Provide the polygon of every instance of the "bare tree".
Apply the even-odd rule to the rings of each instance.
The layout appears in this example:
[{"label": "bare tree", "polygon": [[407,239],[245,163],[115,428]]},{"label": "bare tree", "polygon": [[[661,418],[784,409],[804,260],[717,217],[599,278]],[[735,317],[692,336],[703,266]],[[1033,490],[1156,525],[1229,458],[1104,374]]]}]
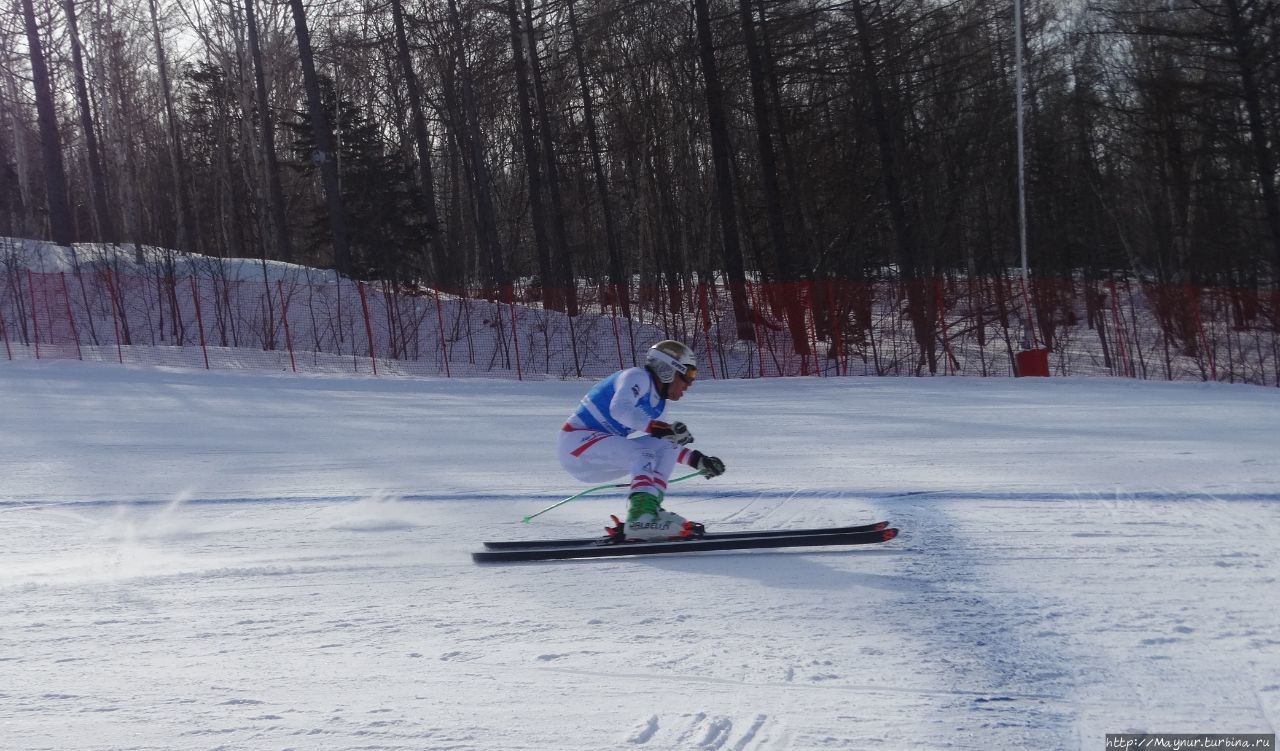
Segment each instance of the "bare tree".
[{"label": "bare tree", "polygon": [[72,218],[67,195],[67,183],[61,148],[61,140],[48,67],[32,0],[22,0],[22,5],[38,115],[46,190],[49,230],[51,239],[58,245],[70,245],[73,238]]},{"label": "bare tree", "polygon": [[724,94],[715,57],[710,14],[707,0],[693,0],[696,19],[699,58],[703,75],[718,207],[725,268],[733,306],[738,338],[742,340],[753,340],[755,334],[746,293],[746,276],[737,223],[737,212],[733,186],[731,149]]},{"label": "bare tree", "polygon": [[261,135],[261,151],[268,183],[267,197],[269,209],[270,223],[273,230],[278,253],[281,260],[292,261],[294,256],[289,228],[285,212],[285,199],[280,177],[280,170],[275,143],[275,122],[267,88],[255,6],[255,0],[244,0],[249,48],[253,64],[255,80],[255,92]]},{"label": "bare tree", "polygon": [[177,220],[177,233],[179,248],[190,251],[199,251],[202,244],[195,230],[196,223],[191,204],[188,176],[186,164],[187,155],[183,145],[181,125],[175,109],[172,83],[169,74],[167,56],[163,42],[156,0],[148,0],[157,65],[169,139],[168,148],[173,176],[175,205]]},{"label": "bare tree", "polygon": [[553,253],[548,213],[545,199],[544,162],[539,152],[532,116],[532,87],[529,71],[529,59],[531,54],[526,52],[525,33],[518,0],[507,0],[506,7],[511,38],[512,63],[517,101],[518,122],[525,161],[524,166],[529,187],[527,197],[533,229],[536,255],[545,307],[562,311],[566,308],[563,301],[564,291],[557,282],[554,256],[563,250],[557,247]]},{"label": "bare tree", "polygon": [[535,20],[531,0],[523,0],[523,25],[527,35],[527,45],[540,140],[542,162],[551,216],[549,225],[553,255],[552,265],[554,285],[559,288],[564,311],[572,317],[578,314],[577,294],[566,219],[566,209],[562,195],[560,173],[555,142],[555,130],[551,116],[552,105],[549,99],[535,32]]},{"label": "bare tree", "polygon": [[[747,59],[758,149],[760,175],[773,263],[778,270],[780,279],[787,284],[780,291],[785,318],[797,353],[803,356],[811,355],[805,321],[805,311],[799,295],[799,283],[804,277],[803,259],[789,247],[783,205],[783,201],[773,137],[773,128],[769,97],[766,88],[764,54],[757,39],[756,26],[750,0],[738,0],[739,19],[742,27],[745,52]],[[806,372],[809,363],[805,360]]]},{"label": "bare tree", "polygon": [[926,278],[921,267],[907,207],[907,198],[903,190],[899,159],[898,128],[891,119],[894,114],[886,101],[886,89],[873,41],[878,36],[869,22],[861,0],[852,0],[849,6],[857,29],[857,50],[861,59],[863,76],[871,104],[871,115],[878,137],[881,182],[894,234],[897,259],[906,288],[909,316],[930,373],[937,373],[935,330],[935,317],[932,313],[931,294],[925,284]]},{"label": "bare tree", "polygon": [[595,97],[588,73],[582,37],[575,9],[575,0],[567,0],[569,24],[583,113],[594,183],[604,226],[609,283],[612,294],[618,301],[624,316],[630,317],[630,301],[629,284],[624,268],[610,188],[602,163],[601,147],[595,111]]},{"label": "bare tree", "polygon": [[321,170],[327,208],[327,216],[333,248],[334,268],[342,274],[352,273],[352,259],[347,237],[345,211],[342,202],[336,153],[315,67],[305,10],[301,0],[290,0],[289,4],[294,17],[301,66],[308,100],[308,111],[317,150],[312,156],[313,161]]},{"label": "bare tree", "polygon": [[440,238],[443,231],[437,207],[434,170],[432,163],[432,142],[428,131],[420,85],[406,34],[404,14],[401,0],[390,0],[393,17],[397,56],[409,99],[410,115],[413,138],[416,151],[422,200],[422,208],[428,227],[428,266],[431,270],[431,278],[438,281],[443,277],[445,265],[441,257],[442,249]]},{"label": "bare tree", "polygon": [[452,81],[456,88],[457,125],[455,130],[470,189],[473,220],[480,246],[479,257],[483,283],[498,288],[504,299],[509,299],[513,293],[512,281],[497,233],[497,225],[489,170],[485,154],[485,140],[480,124],[479,110],[466,51],[466,35],[456,0],[447,0],[448,25],[452,40],[449,62]]},{"label": "bare tree", "polygon": [[67,19],[72,52],[73,76],[81,126],[85,140],[87,165],[90,177],[90,189],[96,227],[96,239],[106,242],[117,242],[113,219],[110,211],[105,177],[88,90],[83,59],[83,51],[78,28],[75,0],[64,0],[64,8]]}]

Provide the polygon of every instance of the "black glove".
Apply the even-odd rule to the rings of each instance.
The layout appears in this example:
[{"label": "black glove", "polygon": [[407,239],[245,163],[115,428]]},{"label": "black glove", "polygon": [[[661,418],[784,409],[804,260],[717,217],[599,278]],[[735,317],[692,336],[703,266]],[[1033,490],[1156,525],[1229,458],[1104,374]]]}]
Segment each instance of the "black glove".
[{"label": "black glove", "polygon": [[690,466],[702,472],[709,479],[720,475],[725,472],[725,465],[723,461],[716,457],[708,456],[697,450],[693,450],[690,454]]},{"label": "black glove", "polygon": [[657,421],[651,421],[647,431],[651,436],[668,440],[676,446],[683,446],[693,442],[694,438],[683,422],[668,423]]}]

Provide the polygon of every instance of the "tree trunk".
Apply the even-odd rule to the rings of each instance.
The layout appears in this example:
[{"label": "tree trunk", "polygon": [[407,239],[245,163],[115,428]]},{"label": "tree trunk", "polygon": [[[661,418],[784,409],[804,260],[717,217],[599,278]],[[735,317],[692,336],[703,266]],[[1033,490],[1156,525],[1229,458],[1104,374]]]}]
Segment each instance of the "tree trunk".
[{"label": "tree trunk", "polygon": [[444,205],[449,223],[457,229],[446,236],[447,247],[443,260],[445,265],[444,276],[448,281],[446,288],[461,294],[465,285],[471,282],[475,264],[471,257],[479,246],[473,174],[470,165],[466,119],[460,99],[458,76],[452,61],[441,66],[441,82],[445,128],[446,201]]},{"label": "tree trunk", "polygon": [[317,150],[312,158],[321,170],[327,205],[328,221],[333,245],[334,267],[340,274],[349,275],[352,271],[352,260],[347,234],[343,204],[341,199],[338,169],[328,117],[325,111],[318,78],[316,73],[308,29],[302,0],[289,0],[295,23],[304,82],[307,94],[309,113]]},{"label": "tree trunk", "polygon": [[739,340],[754,341],[754,330],[747,298],[745,268],[737,225],[736,208],[732,182],[730,145],[723,91],[715,58],[708,0],[693,0],[696,18],[700,63],[704,78],[704,90],[708,108],[708,120],[715,177],[717,206],[719,211],[725,267],[736,324],[736,334]]},{"label": "tree trunk", "polygon": [[851,6],[856,25],[859,49],[872,108],[871,116],[878,136],[882,184],[894,234],[897,257],[908,303],[908,312],[916,339],[927,362],[929,373],[937,373],[934,318],[932,311],[932,294],[922,276],[900,181],[895,132],[884,98],[879,68],[871,42],[871,30],[862,8],[862,0],[853,0]]},{"label": "tree trunk", "polygon": [[148,0],[157,64],[169,136],[169,147],[174,183],[174,195],[177,217],[177,244],[182,250],[199,252],[201,244],[196,229],[190,198],[182,135],[173,102],[172,90],[159,22],[156,0]]},{"label": "tree trunk", "polygon": [[1239,0],[1223,0],[1227,13],[1228,33],[1232,41],[1235,62],[1240,77],[1253,155],[1253,159],[1272,247],[1273,276],[1280,287],[1280,195],[1277,191],[1276,168],[1273,147],[1269,142],[1264,113],[1263,96],[1260,89],[1255,61],[1260,56],[1249,33]]},{"label": "tree trunk", "polygon": [[419,82],[414,67],[405,29],[402,0],[391,0],[398,56],[409,100],[411,125],[418,159],[418,171],[422,194],[422,209],[428,225],[428,252],[427,265],[431,279],[437,283],[443,278],[445,265],[441,256],[440,236],[443,230],[437,208],[434,172],[432,162],[432,143],[427,128]]},{"label": "tree trunk", "polygon": [[256,0],[245,0],[249,47],[254,67],[256,98],[260,118],[261,144],[268,181],[268,195],[269,211],[279,258],[287,262],[292,262],[294,254],[286,216],[284,195],[280,179],[280,171],[276,151],[274,133],[274,118],[268,97],[254,4]]},{"label": "tree trunk", "polygon": [[569,251],[569,244],[555,147],[547,94],[544,86],[541,64],[533,31],[534,27],[533,12],[530,0],[524,0],[524,24],[527,34],[527,47],[541,142],[545,184],[550,202],[551,218],[550,224],[554,281],[559,288],[564,311],[572,317],[578,314],[577,297],[572,258]]},{"label": "tree trunk", "polygon": [[66,173],[61,151],[61,141],[49,74],[32,0],[22,0],[23,11],[35,92],[46,187],[49,228],[49,236],[56,245],[69,246],[73,239],[73,224],[67,193]]},{"label": "tree trunk", "polygon": [[625,318],[630,318],[629,283],[623,263],[611,198],[601,159],[601,150],[594,111],[594,100],[587,72],[581,36],[577,21],[574,0],[568,0],[568,16],[581,96],[583,101],[583,116],[585,123],[597,196],[600,202],[607,246],[609,282],[612,295],[616,298]]},{"label": "tree trunk", "polygon": [[471,183],[475,225],[480,248],[479,253],[486,284],[500,288],[502,300],[511,300],[514,292],[497,235],[496,214],[493,204],[489,174],[484,153],[484,142],[468,64],[466,59],[464,30],[455,0],[448,0],[447,9],[451,29],[456,41],[454,56],[458,71],[458,83],[463,129],[459,136],[460,144],[465,144],[463,154]]},{"label": "tree trunk", "polygon": [[513,54],[513,67],[518,108],[518,118],[529,189],[528,200],[534,234],[536,257],[542,289],[544,307],[563,312],[562,291],[558,284],[547,226],[541,159],[538,151],[531,112],[530,84],[520,11],[516,0],[507,0],[507,8]]},{"label": "tree trunk", "polygon": [[804,308],[800,295],[800,283],[805,276],[801,260],[788,246],[776,158],[772,135],[772,122],[766,85],[762,55],[756,36],[751,0],[738,0],[740,20],[742,25],[754,107],[761,177],[765,203],[767,223],[774,262],[783,285],[779,291],[791,340],[796,353],[802,357],[802,374],[807,375],[810,351]]},{"label": "tree trunk", "polygon": [[64,4],[71,44],[75,88],[82,129],[84,133],[87,163],[90,179],[91,196],[97,228],[97,240],[108,243],[117,242],[108,200],[106,184],[99,146],[89,98],[75,6],[75,0],[66,0]]}]

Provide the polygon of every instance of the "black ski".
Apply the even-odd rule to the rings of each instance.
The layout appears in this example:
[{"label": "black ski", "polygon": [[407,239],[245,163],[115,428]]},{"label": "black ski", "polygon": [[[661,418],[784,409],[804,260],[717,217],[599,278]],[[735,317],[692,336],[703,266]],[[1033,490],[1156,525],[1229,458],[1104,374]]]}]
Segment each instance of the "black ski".
[{"label": "black ski", "polygon": [[895,527],[872,531],[782,535],[746,537],[738,536],[684,540],[641,542],[594,542],[584,546],[580,544],[564,547],[534,547],[487,550],[472,553],[474,562],[510,562],[639,555],[767,548],[841,546],[881,543],[893,539],[899,533]]},{"label": "black ski", "polygon": [[[889,527],[889,522],[881,521],[871,524],[852,526],[786,530],[767,530],[708,533],[698,539],[753,538],[761,538],[823,534],[853,533],[879,531]],[[484,543],[485,548],[493,550],[541,548],[546,547],[589,547],[605,544],[616,544],[609,537],[601,536],[594,538],[580,538],[537,540],[489,541]]]}]

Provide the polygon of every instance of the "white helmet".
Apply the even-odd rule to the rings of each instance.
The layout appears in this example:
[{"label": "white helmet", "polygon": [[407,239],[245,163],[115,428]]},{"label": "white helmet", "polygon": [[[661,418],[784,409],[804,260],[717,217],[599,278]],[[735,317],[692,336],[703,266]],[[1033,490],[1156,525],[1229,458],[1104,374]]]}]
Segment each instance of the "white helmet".
[{"label": "white helmet", "polygon": [[682,343],[672,340],[665,340],[655,344],[648,350],[645,360],[645,365],[663,384],[672,383],[676,374],[682,375],[686,381],[692,381],[696,375],[697,365],[696,359],[691,349]]}]

